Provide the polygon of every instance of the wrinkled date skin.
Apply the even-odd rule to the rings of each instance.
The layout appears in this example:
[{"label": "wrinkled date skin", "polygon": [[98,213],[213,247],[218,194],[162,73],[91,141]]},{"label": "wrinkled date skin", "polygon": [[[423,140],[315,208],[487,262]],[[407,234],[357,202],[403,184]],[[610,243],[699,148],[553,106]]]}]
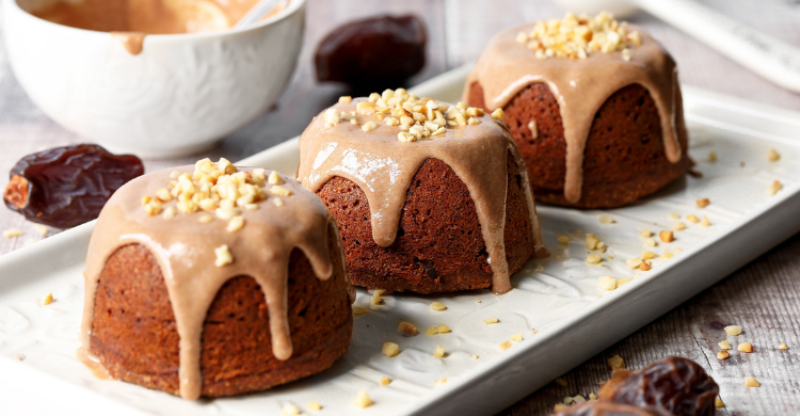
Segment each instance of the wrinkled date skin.
[{"label": "wrinkled date skin", "polygon": [[315,61],[318,81],[335,81],[349,84],[359,91],[371,88],[395,88],[422,69],[425,63],[426,31],[422,20],[412,15],[398,17],[384,16],[355,21],[336,28],[321,41],[316,52]]},{"label": "wrinkled date skin", "polygon": [[571,406],[554,414],[554,416],[672,416],[672,414],[662,409],[654,408],[645,408],[624,404],[609,402],[604,402],[591,401]]},{"label": "wrinkled date skin", "polygon": [[681,357],[669,357],[652,363],[643,369],[634,371],[620,370],[615,371],[611,380],[601,388],[599,398],[600,402],[613,402],[645,407],[660,407],[677,416],[713,416],[715,412],[715,399],[719,392],[719,387],[697,363]]},{"label": "wrinkled date skin", "polygon": [[59,228],[69,228],[97,218],[103,206],[115,191],[127,182],[143,174],[144,168],[141,160],[131,155],[113,155],[100,146],[89,144],[81,144],[50,149],[23,157],[11,170],[9,183],[4,191],[4,201],[7,207],[22,214],[31,221]]}]

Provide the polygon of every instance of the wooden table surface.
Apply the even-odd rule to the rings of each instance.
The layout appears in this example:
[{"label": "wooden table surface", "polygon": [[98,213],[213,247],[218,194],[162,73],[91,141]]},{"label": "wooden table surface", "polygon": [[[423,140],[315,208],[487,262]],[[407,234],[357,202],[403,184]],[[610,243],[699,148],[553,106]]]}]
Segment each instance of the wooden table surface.
[{"label": "wooden table surface", "polygon": [[[724,406],[720,415],[761,415],[800,414],[800,302],[800,235],[795,236],[718,284],[566,374],[567,387],[552,383],[503,411],[502,415],[546,415],[567,396],[590,395],[611,374],[605,360],[618,353],[630,368],[639,368],[666,355],[682,355],[701,363],[720,385]],[[182,159],[146,160],[147,171],[192,162],[202,157],[240,159],[300,134],[310,118],[348,92],[341,86],[316,84],[311,56],[319,39],[335,26],[355,18],[383,13],[415,13],[425,18],[429,34],[427,67],[409,83],[417,83],[477,58],[490,36],[505,28],[533,20],[563,16],[564,10],[547,0],[394,0],[381,2],[366,0],[308,0],[307,35],[295,76],[274,110],[223,140],[218,147],[204,154]],[[800,96],[776,87],[688,36],[642,12],[630,20],[652,33],[677,59],[682,83],[799,111]],[[0,172],[7,172],[20,157],[40,149],[80,142],[80,138],[58,126],[32,104],[11,74],[4,48],[0,46]],[[800,2],[796,0],[703,0],[707,5],[785,41],[800,47]],[[0,255],[42,238],[26,220],[7,209],[0,209],[0,230],[16,227],[24,231],[24,236],[11,239],[0,238]],[[745,330],[740,339],[754,343],[755,353],[737,354],[725,361],[716,360],[717,342],[725,338],[722,328],[729,324],[740,324]],[[760,388],[746,388],[742,377],[752,374],[763,384]],[[789,345],[789,351],[778,351],[780,341]]]}]

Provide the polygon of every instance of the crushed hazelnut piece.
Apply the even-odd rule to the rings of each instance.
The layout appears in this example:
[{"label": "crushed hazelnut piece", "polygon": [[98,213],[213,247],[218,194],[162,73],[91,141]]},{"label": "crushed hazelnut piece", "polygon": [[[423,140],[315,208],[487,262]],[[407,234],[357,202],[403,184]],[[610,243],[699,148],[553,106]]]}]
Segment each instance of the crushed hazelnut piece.
[{"label": "crushed hazelnut piece", "polygon": [[427,335],[436,335],[438,332],[437,328],[435,326],[430,326],[426,332]]},{"label": "crushed hazelnut piece", "polygon": [[741,334],[742,330],[741,326],[735,325],[729,325],[724,328],[724,330],[728,335],[733,336],[737,336]]},{"label": "crushed hazelnut piece", "polygon": [[749,387],[760,387],[760,383],[753,377],[745,377],[745,385]]},{"label": "crushed hazelnut piece", "polygon": [[362,390],[356,393],[356,395],[354,399],[353,404],[360,408],[364,408],[368,407],[373,404],[369,396],[366,391]]},{"label": "crushed hazelnut piece", "polygon": [[697,216],[693,214],[690,214],[686,216],[687,221],[688,221],[695,224],[700,222],[700,220]]},{"label": "crushed hazelnut piece", "polygon": [[301,414],[300,410],[296,405],[292,404],[287,404],[283,406],[282,411],[283,416],[297,416]]},{"label": "crushed hazelnut piece", "polygon": [[652,232],[651,232],[650,228],[645,228],[640,232],[640,236],[646,238],[648,238],[652,236]]},{"label": "crushed hazelnut piece", "polygon": [[679,219],[681,218],[680,214],[674,213],[670,213],[669,216],[670,219],[675,220]]},{"label": "crushed hazelnut piece", "polygon": [[598,287],[603,290],[607,290],[608,291],[616,289],[617,285],[615,280],[612,276],[606,275],[600,277]]},{"label": "crushed hazelnut piece", "polygon": [[589,233],[586,237],[585,242],[586,240],[586,246],[589,250],[593,250],[596,249],[600,241],[598,237],[596,235]]},{"label": "crushed hazelnut piece", "polygon": [[708,161],[712,163],[715,163],[718,159],[717,153],[714,151],[709,151],[708,156]]},{"label": "crushed hazelnut piece", "polygon": [[408,337],[414,336],[417,334],[416,327],[412,324],[408,322],[401,322],[398,327],[398,333],[403,336]]},{"label": "crushed hazelnut piece", "polygon": [[675,223],[670,227],[674,230],[678,231],[683,230],[686,228],[686,224],[682,222],[678,222],[676,223]]},{"label": "crushed hazelnut piece", "polygon": [[222,267],[233,262],[233,258],[228,246],[224,244],[223,245],[214,249],[216,258],[215,263],[216,267]]},{"label": "crushed hazelnut piece", "polygon": [[639,267],[639,270],[642,271],[648,271],[652,269],[651,264],[647,261],[643,261]]},{"label": "crushed hazelnut piece", "polygon": [[472,354],[469,356],[473,359],[479,359],[479,356],[476,354]]},{"label": "crushed hazelnut piece", "polygon": [[626,260],[626,264],[631,268],[634,269],[639,268],[642,262],[642,259],[638,258],[631,258]]},{"label": "crushed hazelnut piece", "polygon": [[362,131],[367,132],[369,132],[377,128],[378,126],[375,122],[371,121],[369,121],[366,123],[361,127]]},{"label": "crushed hazelnut piece", "polygon": [[430,306],[432,310],[437,311],[443,311],[447,309],[447,308],[443,303],[439,302],[433,302]]},{"label": "crushed hazelnut piece", "polygon": [[170,219],[177,215],[177,210],[173,207],[167,207],[164,211],[162,215],[163,219]]},{"label": "crushed hazelnut piece", "polygon": [[499,322],[498,318],[494,317],[486,319],[483,319],[483,323],[486,324],[492,324],[499,323]]},{"label": "crushed hazelnut piece", "polygon": [[511,341],[520,342],[524,339],[523,338],[522,333],[519,333],[512,335],[510,338]]},{"label": "crushed hazelnut piece", "polygon": [[744,343],[740,343],[737,348],[740,352],[748,353],[752,353],[753,351],[753,347],[751,343],[750,342],[746,342]]},{"label": "crushed hazelnut piece", "polygon": [[645,246],[650,247],[656,247],[657,244],[654,238],[649,238],[645,240]]},{"label": "crushed hazelnut piece", "polygon": [[772,185],[771,184],[768,190],[769,195],[774,195],[783,188],[782,184],[779,180],[775,180]]},{"label": "crushed hazelnut piece", "polygon": [[704,214],[702,221],[701,219],[700,225],[704,227],[707,227],[711,225],[710,221]]},{"label": "crushed hazelnut piece", "polygon": [[348,104],[352,102],[352,97],[350,96],[340,96],[338,100],[338,103],[343,104]]},{"label": "crushed hazelnut piece", "polygon": [[150,202],[152,198],[150,196],[146,195],[142,197],[141,201],[141,205],[146,205]]},{"label": "crushed hazelnut piece", "polygon": [[441,324],[436,327],[436,331],[439,335],[440,334],[450,333],[451,331],[448,325],[444,324]]},{"label": "crushed hazelnut piece", "polygon": [[213,217],[211,215],[205,214],[199,218],[199,222],[204,223],[209,223],[213,221]]},{"label": "crushed hazelnut piece", "polygon": [[722,350],[717,353],[717,358],[720,360],[724,360],[730,358],[730,355],[727,350]]},{"label": "crushed hazelnut piece", "polygon": [[392,381],[390,377],[386,376],[384,376],[379,380],[379,384],[382,386],[385,386],[390,384],[391,382]]},{"label": "crushed hazelnut piece", "polygon": [[338,125],[340,121],[339,113],[336,109],[332,108],[325,112],[323,117],[326,127],[330,127]]},{"label": "crushed hazelnut piece", "polygon": [[234,216],[229,222],[227,226],[227,231],[232,233],[237,231],[241,229],[244,225],[244,221],[243,217],[239,216]]},{"label": "crushed hazelnut piece", "polygon": [[558,239],[557,239],[560,244],[568,244],[570,240],[568,236],[562,235],[563,236],[559,236]]},{"label": "crushed hazelnut piece", "polygon": [[504,351],[510,348],[512,345],[510,340],[507,340],[500,344],[498,348],[499,348],[500,351]]},{"label": "crushed hazelnut piece", "polygon": [[399,345],[395,343],[391,342],[385,342],[383,345],[382,350],[382,354],[385,356],[389,357],[393,357],[399,354]]},{"label": "crushed hazelnut piece", "polygon": [[654,252],[650,251],[644,251],[643,253],[642,251],[641,257],[643,260],[647,260],[656,258],[657,256]]},{"label": "crushed hazelnut piece", "polygon": [[446,353],[444,347],[437,345],[433,354],[435,358],[442,358],[444,357]]},{"label": "crushed hazelnut piece", "polygon": [[382,296],[385,292],[386,291],[382,289],[378,289],[373,292],[373,293],[371,297],[371,304],[374,305],[381,305],[385,303],[382,297]]},{"label": "crushed hazelnut piece", "polygon": [[778,348],[780,350],[788,350],[788,346],[783,342],[781,342]]},{"label": "crushed hazelnut piece", "polygon": [[49,230],[46,226],[39,224],[34,224],[34,228],[38,234],[39,233],[42,237],[48,236]]},{"label": "crushed hazelnut piece", "polygon": [[715,400],[715,406],[716,408],[720,408],[724,407],[724,404],[722,400],[718,397],[716,397]]},{"label": "crushed hazelnut piece", "polygon": [[623,360],[618,354],[606,360],[608,364],[612,369],[616,369],[625,368],[625,365]]},{"label": "crushed hazelnut piece", "polygon": [[284,204],[283,200],[277,197],[276,197],[274,198],[273,199],[273,204],[278,207],[280,207],[284,206]]},{"label": "crushed hazelnut piece", "polygon": [[280,185],[284,183],[284,182],[280,176],[276,171],[272,171],[269,176],[268,179],[268,183],[271,185]]},{"label": "crushed hazelnut piece", "polygon": [[707,198],[702,198],[704,199],[700,199],[696,200],[696,205],[700,208],[704,208],[710,204],[710,200]]},{"label": "crushed hazelnut piece", "polygon": [[43,305],[47,305],[53,302],[53,296],[51,292],[48,292],[42,300],[41,303]]},{"label": "crushed hazelnut piece", "polygon": [[620,288],[622,286],[633,280],[633,278],[620,278],[616,280],[616,288]]},{"label": "crushed hazelnut piece", "polygon": [[768,160],[771,162],[775,162],[779,160],[781,156],[780,155],[775,149],[771,148],[770,147],[768,154]]},{"label": "crushed hazelnut piece", "polygon": [[352,308],[354,316],[355,315],[360,315],[364,314],[368,312],[368,309],[362,307],[356,306],[355,306]]},{"label": "crushed hazelnut piece", "polygon": [[6,238],[13,238],[18,237],[23,235],[23,231],[17,228],[11,228],[4,231],[3,232],[3,236]]},{"label": "crushed hazelnut piece", "polygon": [[612,217],[608,215],[601,215],[599,219],[600,223],[607,224],[609,224],[616,223],[615,219]]},{"label": "crushed hazelnut piece", "polygon": [[567,382],[565,379],[561,378],[556,378],[558,379],[555,379],[556,384],[561,385],[559,386],[565,387],[567,386]]},{"label": "crushed hazelnut piece", "polygon": [[597,400],[597,395],[593,392],[589,394],[589,399],[592,400]]},{"label": "crushed hazelnut piece", "polygon": [[729,341],[725,340],[722,341],[718,343],[718,345],[721,349],[725,350],[729,350],[733,348],[732,347]]},{"label": "crushed hazelnut piece", "polygon": [[320,411],[322,408],[321,404],[319,402],[313,401],[311,402],[309,402],[306,407],[308,411]]},{"label": "crushed hazelnut piece", "polygon": [[674,235],[672,231],[665,230],[661,230],[659,234],[659,239],[663,242],[668,243],[674,241]]},{"label": "crushed hazelnut piece", "polygon": [[270,194],[282,197],[287,197],[291,195],[291,191],[288,189],[284,187],[277,185],[273,185],[269,190]]},{"label": "crushed hazelnut piece", "polygon": [[491,115],[492,119],[503,121],[505,116],[504,111],[502,108],[498,108],[492,112]]},{"label": "crushed hazelnut piece", "polygon": [[592,254],[588,256],[586,260],[588,264],[597,264],[601,262],[602,261],[602,257],[598,254]]}]

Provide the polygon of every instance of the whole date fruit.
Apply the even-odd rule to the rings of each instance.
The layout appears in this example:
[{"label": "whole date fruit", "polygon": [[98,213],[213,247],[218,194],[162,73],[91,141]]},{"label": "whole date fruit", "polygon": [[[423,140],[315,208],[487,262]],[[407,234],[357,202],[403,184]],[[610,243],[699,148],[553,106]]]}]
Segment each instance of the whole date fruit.
[{"label": "whole date fruit", "polygon": [[315,57],[317,77],[318,81],[335,81],[347,83],[359,90],[371,88],[395,88],[422,69],[425,63],[426,30],[421,19],[412,15],[395,17],[383,16],[350,22],[333,30],[319,44]]},{"label": "whole date fruit", "polygon": [[89,144],[80,144],[50,149],[23,157],[10,171],[10,180],[4,191],[3,198],[7,207],[22,214],[31,221],[60,228],[69,228],[97,218],[103,206],[115,191],[127,182],[143,174],[144,170],[141,160],[131,155],[113,155],[100,146]]},{"label": "whole date fruit", "polygon": [[719,392],[719,387],[707,374],[701,366],[690,360],[680,357],[669,357],[652,363],[646,367],[637,371],[615,370],[610,381],[603,386],[599,393],[599,401],[621,403],[643,407],[661,407],[676,416],[711,416],[715,414],[715,399]]},{"label": "whole date fruit", "polygon": [[624,404],[609,402],[588,401],[583,403],[574,405],[557,412],[552,416],[673,416],[672,414],[663,409],[655,408],[645,408]]}]

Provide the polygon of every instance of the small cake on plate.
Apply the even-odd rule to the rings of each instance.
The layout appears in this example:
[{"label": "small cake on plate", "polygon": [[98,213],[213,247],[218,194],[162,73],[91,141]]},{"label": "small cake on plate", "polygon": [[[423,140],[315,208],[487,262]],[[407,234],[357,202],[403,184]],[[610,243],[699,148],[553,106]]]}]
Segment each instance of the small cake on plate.
[{"label": "small cake on plate", "polygon": [[568,13],[565,18],[543,21],[512,29],[495,37],[484,50],[465,86],[464,99],[468,104],[489,111],[501,108],[505,111],[507,124],[527,163],[529,175],[537,200],[560,205],[582,208],[603,208],[623,206],[655,192],[683,175],[691,165],[686,151],[688,141],[675,62],[655,40],[637,27],[616,21],[608,12],[593,18]]},{"label": "small cake on plate", "polygon": [[372,94],[367,98],[342,97],[338,103],[315,118],[300,138],[300,162],[298,177],[305,188],[317,193],[336,219],[345,255],[347,273],[353,285],[385,290],[428,293],[487,288],[501,294],[511,289],[509,276],[520,268],[531,258],[547,255],[540,239],[536,214],[525,163],[506,127],[498,120],[478,109],[421,98],[399,89]]},{"label": "small cake on plate", "polygon": [[239,169],[223,159],[216,164],[207,159],[192,167],[144,175],[126,184],[113,195],[100,214],[89,247],[85,276],[85,303],[82,331],[83,354],[96,357],[111,377],[189,398],[226,396],[262,390],[320,372],[345,353],[351,338],[352,327],[351,298],[355,294],[347,281],[335,222],[317,197],[286,176],[262,169]]}]

